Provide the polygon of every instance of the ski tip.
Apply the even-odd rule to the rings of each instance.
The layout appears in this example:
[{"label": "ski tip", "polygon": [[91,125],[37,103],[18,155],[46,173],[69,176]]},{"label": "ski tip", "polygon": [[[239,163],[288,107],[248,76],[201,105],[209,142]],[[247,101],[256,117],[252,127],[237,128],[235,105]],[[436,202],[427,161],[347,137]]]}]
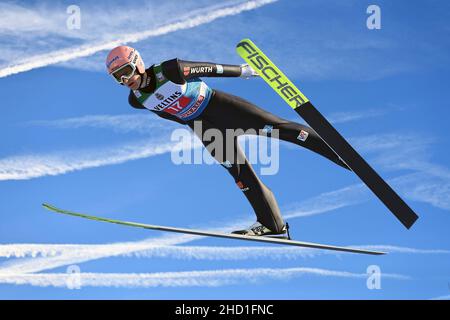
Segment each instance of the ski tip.
[{"label": "ski tip", "polygon": [[248,38],[245,38],[239,41],[237,46],[238,46],[243,43],[247,43],[252,44],[254,43]]},{"label": "ski tip", "polygon": [[59,210],[59,209],[51,205],[46,203],[42,203],[42,206],[46,209],[54,212],[58,212]]}]

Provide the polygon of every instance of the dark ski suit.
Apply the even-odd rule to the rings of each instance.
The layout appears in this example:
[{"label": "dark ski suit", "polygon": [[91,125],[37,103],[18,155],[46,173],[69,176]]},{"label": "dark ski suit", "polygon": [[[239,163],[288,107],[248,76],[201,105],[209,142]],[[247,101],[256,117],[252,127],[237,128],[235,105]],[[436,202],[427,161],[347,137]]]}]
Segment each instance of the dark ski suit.
[{"label": "dark ski suit", "polygon": [[[227,169],[252,206],[259,222],[273,231],[280,232],[283,228],[284,222],[272,191],[259,179],[238,144],[236,136],[233,147],[234,151],[233,159],[228,159],[226,151],[227,146],[224,139],[224,150],[220,156],[210,149],[211,141],[203,141],[203,133],[209,129],[219,129],[225,138],[225,129],[254,129],[258,134],[265,132],[270,135],[267,128],[279,130],[279,139],[293,143],[311,150],[348,169],[346,165],[337,156],[311,128],[276,116],[239,97],[213,89],[209,102],[203,111],[194,119],[184,121],[175,115],[162,111],[150,110],[159,116],[188,126],[194,131],[194,121],[201,121],[202,132],[195,132],[200,138],[213,157]],[[160,69],[166,78],[175,83],[182,84],[193,77],[240,77],[242,68],[238,65],[218,65],[213,63],[185,61],[174,59],[162,63]],[[156,89],[155,70],[155,64],[145,70],[149,78],[148,85],[138,90],[152,94]],[[129,102],[133,107],[141,109],[145,108],[131,91],[129,95]]]}]

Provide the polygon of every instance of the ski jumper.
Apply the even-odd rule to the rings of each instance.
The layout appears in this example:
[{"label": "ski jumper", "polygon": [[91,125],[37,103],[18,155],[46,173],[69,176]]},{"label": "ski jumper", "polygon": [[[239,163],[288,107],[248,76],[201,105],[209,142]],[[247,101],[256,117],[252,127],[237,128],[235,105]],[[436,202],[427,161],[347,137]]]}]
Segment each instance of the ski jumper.
[{"label": "ski jumper", "polygon": [[216,154],[216,149],[209,147],[213,142],[203,140],[203,133],[209,129],[216,129],[221,131],[225,138],[226,129],[241,129],[245,131],[252,129],[258,134],[264,132],[270,136],[270,130],[279,129],[279,139],[293,143],[311,150],[325,157],[344,168],[349,169],[317,134],[314,130],[308,127],[276,116],[239,97],[210,88],[200,77],[240,77],[242,68],[238,65],[227,65],[204,62],[195,62],[172,59],[145,69],[148,77],[145,86],[137,90],[131,90],[129,96],[129,104],[135,108],[150,110],[159,116],[188,126],[194,131],[194,121],[201,121],[201,132],[195,132],[212,156],[227,169],[252,206],[259,222],[273,231],[280,232],[285,225],[275,198],[271,190],[259,179],[238,143],[235,136],[233,146],[233,159],[228,159],[226,149],[230,148],[224,139],[222,154]]}]

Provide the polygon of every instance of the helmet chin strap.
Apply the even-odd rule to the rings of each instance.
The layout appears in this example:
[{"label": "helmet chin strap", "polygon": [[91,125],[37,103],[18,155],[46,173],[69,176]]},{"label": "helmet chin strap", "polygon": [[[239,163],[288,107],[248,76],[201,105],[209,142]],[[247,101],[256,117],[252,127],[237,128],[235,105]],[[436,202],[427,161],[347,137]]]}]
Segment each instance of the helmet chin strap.
[{"label": "helmet chin strap", "polygon": [[139,88],[144,88],[148,86],[150,82],[151,79],[145,71],[143,74],[140,74],[141,78],[141,82]]}]

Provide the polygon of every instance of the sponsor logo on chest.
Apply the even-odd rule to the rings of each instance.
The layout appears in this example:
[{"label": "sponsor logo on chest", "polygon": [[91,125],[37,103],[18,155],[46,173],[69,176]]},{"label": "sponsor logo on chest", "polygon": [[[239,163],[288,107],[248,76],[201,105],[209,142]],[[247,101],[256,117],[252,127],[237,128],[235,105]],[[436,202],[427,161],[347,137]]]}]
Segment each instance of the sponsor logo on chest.
[{"label": "sponsor logo on chest", "polygon": [[186,85],[181,85],[170,82],[167,82],[160,87],[150,96],[144,101],[142,103],[146,108],[151,110],[158,111],[169,111],[165,110],[177,102],[180,102],[177,104],[181,106],[188,102],[184,101],[182,98],[186,90]]},{"label": "sponsor logo on chest", "polygon": [[154,93],[141,102],[147,109],[159,112],[163,112],[175,115],[179,118],[184,119],[194,115],[203,105],[207,96],[207,91],[208,87],[205,83],[195,84],[186,83],[181,85],[168,81],[157,89]]},{"label": "sponsor logo on chest", "polygon": [[[170,106],[175,102],[178,100],[182,100],[179,98],[182,96],[182,92],[180,91],[176,91],[168,97],[166,98],[160,103],[153,107],[154,110],[156,111],[160,111],[164,110],[167,111],[169,110],[165,110],[166,108],[169,109],[169,105]],[[155,96],[157,99],[164,98],[164,96],[160,94],[157,97],[155,93]]]},{"label": "sponsor logo on chest", "polygon": [[185,96],[179,98],[176,102],[172,104],[164,110],[166,112],[172,114],[176,114],[183,110],[185,108],[190,104],[191,100],[189,97]]}]

